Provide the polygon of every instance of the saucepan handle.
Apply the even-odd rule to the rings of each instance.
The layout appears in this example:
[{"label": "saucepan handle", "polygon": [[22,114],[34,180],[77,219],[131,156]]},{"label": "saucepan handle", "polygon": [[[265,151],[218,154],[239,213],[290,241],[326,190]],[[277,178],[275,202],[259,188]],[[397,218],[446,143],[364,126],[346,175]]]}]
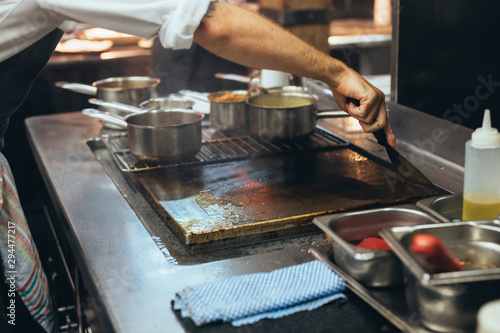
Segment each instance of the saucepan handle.
[{"label": "saucepan handle", "polygon": [[55,86],[61,88],[69,90],[74,92],[95,96],[97,93],[97,88],[93,86],[77,83],[72,83],[61,81],[55,82]]},{"label": "saucepan handle", "polygon": [[184,89],[177,92],[181,95],[189,97],[202,101],[206,102],[210,102],[206,94],[199,92]]},{"label": "saucepan handle", "polygon": [[106,107],[113,108],[129,113],[140,113],[146,111],[144,109],[126,104],[117,102],[109,102],[94,98],[92,98],[87,101],[92,104]]},{"label": "saucepan handle", "polygon": [[238,74],[226,73],[215,73],[214,77],[222,79],[230,80],[243,83],[250,83],[251,78],[248,76]]},{"label": "saucepan handle", "polygon": [[346,112],[342,110],[318,110],[317,115],[318,118],[326,118],[341,117],[345,117],[350,115]]},{"label": "saucepan handle", "polygon": [[[338,117],[342,117],[351,116],[346,112],[342,110],[318,110],[317,114],[318,118],[327,118]],[[359,106],[359,101],[356,100],[351,98],[347,98],[347,102],[350,102],[358,106]]]},{"label": "saucepan handle", "polygon": [[118,115],[113,114],[90,108],[87,108],[82,110],[82,114],[83,114],[90,117],[98,119],[104,122],[109,123],[125,128],[127,128],[127,123],[125,120],[125,118]]}]

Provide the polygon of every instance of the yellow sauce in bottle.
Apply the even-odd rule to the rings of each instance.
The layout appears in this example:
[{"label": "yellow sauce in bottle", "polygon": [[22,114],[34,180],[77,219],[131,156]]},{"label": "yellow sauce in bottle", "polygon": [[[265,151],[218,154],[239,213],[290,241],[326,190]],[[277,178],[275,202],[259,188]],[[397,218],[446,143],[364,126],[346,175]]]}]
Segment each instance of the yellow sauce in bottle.
[{"label": "yellow sauce in bottle", "polygon": [[471,193],[464,197],[463,206],[463,221],[472,220],[485,219],[489,219],[496,218],[500,213],[500,195],[488,194],[475,193]]}]

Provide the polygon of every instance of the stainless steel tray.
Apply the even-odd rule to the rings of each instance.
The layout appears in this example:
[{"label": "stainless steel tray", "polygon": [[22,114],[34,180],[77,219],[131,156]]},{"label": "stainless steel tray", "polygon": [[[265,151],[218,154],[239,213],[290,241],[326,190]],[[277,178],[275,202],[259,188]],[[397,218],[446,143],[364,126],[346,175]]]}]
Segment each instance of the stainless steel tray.
[{"label": "stainless steel tray", "polygon": [[[453,223],[443,223],[431,225],[402,226],[383,229],[380,234],[389,244],[408,270],[419,280],[427,285],[436,286],[494,280],[500,280],[500,220],[493,219],[489,220],[468,221]],[[413,255],[410,249],[411,239],[418,233],[433,235],[441,240],[454,256],[466,262],[470,267],[457,272],[433,273],[428,272],[424,265]],[[477,265],[471,265],[470,261],[477,263]],[[488,262],[492,264],[489,268]]]},{"label": "stainless steel tray", "polygon": [[[418,312],[421,322],[427,327],[438,332],[457,332],[467,333],[475,331],[477,311],[481,306],[490,301],[500,298],[500,291],[498,287],[500,279],[500,220],[482,220],[476,221],[445,223],[434,225],[425,225],[394,227],[382,230],[381,235],[385,239],[402,262],[406,270],[406,281],[405,285],[408,307]],[[431,273],[423,263],[411,251],[411,241],[416,234],[424,234],[434,236],[441,240],[454,257],[458,258],[462,261],[463,269],[459,271],[436,273]]]},{"label": "stainless steel tray", "polygon": [[403,266],[393,251],[380,251],[364,249],[354,245],[367,237],[378,237],[381,230],[388,227],[418,225],[434,223],[440,223],[438,219],[412,204],[395,206],[335,214],[316,217],[313,222],[332,239],[333,259],[336,264],[357,280],[367,287],[387,287],[403,283]]},{"label": "stainless steel tray", "polygon": [[422,326],[417,314],[409,309],[405,297],[405,288],[403,285],[386,288],[368,288],[364,286],[332,262],[331,257],[329,253],[322,253],[312,247],[309,251],[314,257],[324,263],[345,280],[347,287],[398,328],[404,332],[411,333],[435,333]]},{"label": "stainless steel tray", "polygon": [[458,222],[462,220],[462,214],[463,198],[462,194],[452,194],[450,195],[446,195],[424,199],[416,202],[416,206],[421,208],[436,217],[443,222]]}]

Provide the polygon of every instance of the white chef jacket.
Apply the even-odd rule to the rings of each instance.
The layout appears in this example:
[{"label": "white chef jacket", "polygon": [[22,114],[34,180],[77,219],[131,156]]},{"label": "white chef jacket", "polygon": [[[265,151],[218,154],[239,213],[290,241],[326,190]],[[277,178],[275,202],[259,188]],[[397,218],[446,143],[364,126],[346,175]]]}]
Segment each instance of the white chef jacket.
[{"label": "white chef jacket", "polygon": [[215,0],[51,0],[0,0],[0,62],[10,57],[29,46],[66,21],[73,21],[91,24],[103,28],[147,38],[158,36],[164,47],[176,49],[188,48],[192,45],[193,35],[201,20],[206,13],[210,2]]}]

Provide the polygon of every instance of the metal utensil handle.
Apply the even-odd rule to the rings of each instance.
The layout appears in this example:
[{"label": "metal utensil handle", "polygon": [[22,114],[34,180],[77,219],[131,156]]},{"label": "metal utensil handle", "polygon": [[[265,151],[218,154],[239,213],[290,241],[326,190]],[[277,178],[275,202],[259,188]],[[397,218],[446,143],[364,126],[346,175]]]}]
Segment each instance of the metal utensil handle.
[{"label": "metal utensil handle", "polygon": [[81,93],[94,96],[97,94],[97,88],[93,86],[77,83],[72,83],[61,81],[55,82],[55,86],[61,88],[69,90],[74,92]]},{"label": "metal utensil handle", "polygon": [[90,108],[87,108],[82,110],[82,114],[86,115],[87,116],[101,120],[104,122],[110,123],[124,128],[127,128],[127,123],[124,118],[118,115],[113,114]]},{"label": "metal utensil handle", "polygon": [[373,134],[377,140],[378,143],[383,146],[387,146],[389,145],[387,139],[384,129],[381,129],[374,132],[373,133]]},{"label": "metal utensil handle", "polygon": [[360,105],[360,101],[356,99],[349,97],[346,98],[347,103],[351,103],[354,104],[354,105],[359,107]]},{"label": "metal utensil handle", "polygon": [[348,113],[342,110],[318,110],[317,117],[320,118],[326,118],[341,117],[350,116]]},{"label": "metal utensil handle", "polygon": [[178,93],[182,95],[191,97],[201,101],[207,102],[211,102],[210,101],[206,95],[200,92],[199,92],[188,90],[183,89],[184,90],[180,90]]},{"label": "metal utensil handle", "polygon": [[87,101],[92,104],[107,107],[114,108],[130,113],[141,113],[145,111],[144,109],[126,104],[117,102],[109,102],[94,98],[92,98]]},{"label": "metal utensil handle", "polygon": [[[389,146],[386,135],[384,129],[381,129],[374,132],[373,133],[378,143],[383,146]],[[348,97],[347,96],[346,101],[349,103],[351,103],[359,107],[360,105],[360,101],[356,99]]]},{"label": "metal utensil handle", "polygon": [[249,76],[241,75],[237,74],[223,73],[215,73],[215,78],[217,78],[235,81],[245,83],[249,83],[251,79],[250,78]]}]

